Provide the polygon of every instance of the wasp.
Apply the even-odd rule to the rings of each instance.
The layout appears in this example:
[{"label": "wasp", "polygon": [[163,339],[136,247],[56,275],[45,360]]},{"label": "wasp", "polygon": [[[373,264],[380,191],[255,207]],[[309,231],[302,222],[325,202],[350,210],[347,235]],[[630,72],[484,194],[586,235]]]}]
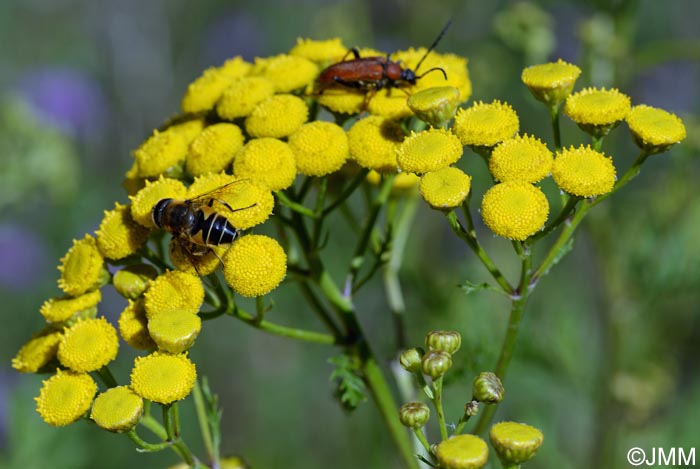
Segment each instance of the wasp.
[{"label": "wasp", "polygon": [[452,22],[449,21],[420,60],[414,69],[404,68],[400,62],[392,61],[389,53],[386,57],[375,56],[371,57],[361,57],[357,48],[351,48],[348,54],[353,53],[354,59],[341,61],[329,66],[322,71],[317,79],[318,84],[322,90],[336,84],[350,88],[359,89],[364,91],[377,90],[384,88],[399,87],[416,84],[417,80],[434,71],[440,71],[447,81],[447,75],[444,69],[440,67],[435,67],[428,70],[421,75],[417,75],[418,69],[430,52],[435,48],[446,32]]},{"label": "wasp", "polygon": [[193,256],[201,256],[211,252],[216,253],[212,248],[216,246],[224,245],[233,243],[239,235],[241,230],[237,229],[225,216],[218,212],[223,209],[214,205],[219,204],[232,213],[254,207],[255,204],[245,207],[233,209],[222,197],[228,188],[243,180],[236,180],[210,191],[189,199],[180,200],[169,198],[162,199],[156,203],[151,212],[153,222],[158,227],[172,234],[196,268]]}]

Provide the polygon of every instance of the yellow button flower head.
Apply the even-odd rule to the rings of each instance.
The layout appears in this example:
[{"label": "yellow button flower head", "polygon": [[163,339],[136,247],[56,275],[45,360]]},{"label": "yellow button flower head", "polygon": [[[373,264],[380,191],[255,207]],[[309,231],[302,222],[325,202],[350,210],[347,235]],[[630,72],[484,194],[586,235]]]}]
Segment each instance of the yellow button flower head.
[{"label": "yellow button flower head", "polygon": [[116,329],[103,317],[79,320],[65,331],[58,349],[58,358],[61,364],[77,372],[89,372],[98,370],[116,358],[119,344]]},{"label": "yellow button flower head", "polygon": [[639,105],[632,108],[626,119],[626,120],[636,144],[642,149],[651,154],[665,151],[672,145],[680,142],[686,138],[686,130],[682,120],[675,115],[664,110],[645,105]]},{"label": "yellow button flower head", "polygon": [[161,352],[156,352],[144,357],[137,357],[131,373],[131,389],[140,396],[151,401],[167,405],[187,397],[193,388],[196,378],[196,369],[194,364],[189,360],[185,354],[174,355]]},{"label": "yellow button flower head", "polygon": [[180,135],[188,145],[205,129],[205,122],[203,118],[192,118],[190,115],[184,120],[179,120],[167,126],[167,130]]},{"label": "yellow button flower head", "polygon": [[190,243],[184,240],[172,238],[169,244],[169,255],[171,263],[179,270],[187,272],[191,274],[206,276],[214,272],[220,265],[220,258],[228,248],[228,245],[214,246],[210,247],[210,251],[204,254],[199,254],[193,255],[191,252]]},{"label": "yellow button flower head", "polygon": [[140,147],[132,153],[138,166],[138,173],[141,178],[153,178],[163,174],[174,177],[180,176],[183,164],[185,160],[188,150],[188,143],[181,134],[173,130],[168,130],[161,132],[155,130],[152,136],[147,139]]},{"label": "yellow button flower head", "polygon": [[495,179],[502,182],[513,180],[520,180],[525,182],[534,183],[539,181],[550,174],[553,162],[553,154],[542,141],[535,137],[525,135],[506,140],[495,147],[489,159],[489,170]]},{"label": "yellow button flower head", "polygon": [[615,182],[616,174],[612,159],[586,146],[581,145],[577,148],[571,147],[560,152],[555,159],[552,170],[553,179],[562,190],[570,194],[581,197],[593,197],[605,194],[612,190]]},{"label": "yellow button flower head", "polygon": [[460,91],[456,88],[452,86],[435,86],[437,87],[426,88],[413,94],[408,98],[407,103],[408,107],[412,110],[415,115],[428,124],[438,127],[452,119],[460,102]]},{"label": "yellow button flower head", "polygon": [[217,113],[222,119],[231,120],[241,117],[248,116],[259,103],[273,96],[275,92],[274,84],[268,79],[260,76],[250,76],[236,81],[228,87],[217,104],[216,109]]},{"label": "yellow button flower head", "polygon": [[58,282],[58,286],[67,294],[73,296],[77,296],[97,288],[101,285],[105,277],[106,270],[104,264],[104,260],[97,246],[95,238],[87,234],[82,240],[73,240],[73,245],[68,251],[64,257],[60,260],[62,264],[58,268],[61,273],[61,277]]},{"label": "yellow button flower head", "polygon": [[448,167],[423,175],[420,180],[419,187],[421,195],[426,202],[433,208],[441,210],[448,210],[461,205],[468,195],[471,187],[471,180],[470,176],[464,173],[460,169],[453,167]]},{"label": "yellow button flower head", "polygon": [[156,343],[160,350],[175,354],[183,352],[190,348],[194,343],[201,329],[201,320],[199,316],[188,311],[178,310],[173,311],[161,312],[152,316],[148,321],[148,328],[150,336]]},{"label": "yellow button flower head", "polygon": [[612,128],[620,123],[629,113],[631,106],[629,97],[621,93],[616,89],[607,90],[589,87],[569,96],[565,101],[564,112],[585,131],[594,135],[604,135]]},{"label": "yellow button flower head", "polygon": [[235,57],[225,62],[221,67],[216,68],[212,67],[204,71],[202,75],[189,85],[182,101],[182,110],[186,113],[198,113],[211,110],[227,88],[236,80],[246,76],[253,66],[239,57]]},{"label": "yellow button flower head", "polygon": [[25,344],[21,348],[17,354],[12,360],[12,367],[22,373],[35,373],[41,370],[55,358],[62,335],[61,331],[47,329],[33,337]]},{"label": "yellow button flower head", "polygon": [[318,91],[318,103],[334,113],[345,114],[358,114],[363,111],[367,103],[365,93],[360,90],[339,86],[332,86]]},{"label": "yellow button flower head", "polygon": [[492,426],[490,432],[490,440],[492,445],[505,467],[510,467],[521,464],[533,458],[544,439],[542,432],[536,428],[525,424],[510,422],[501,422]]},{"label": "yellow button flower head", "polygon": [[228,123],[219,123],[210,126],[203,130],[195,140],[191,143],[184,167],[190,175],[196,176],[208,173],[217,173],[222,171],[230,165],[236,153],[244,145],[244,138],[241,130],[238,126]]},{"label": "yellow button flower head", "polygon": [[343,128],[331,122],[315,121],[302,125],[299,129],[289,136],[288,142],[295,156],[297,171],[308,176],[323,176],[334,172],[340,169],[346,161],[349,155],[349,147],[347,135]]},{"label": "yellow button flower head", "polygon": [[523,70],[521,78],[524,83],[530,90],[534,97],[538,100],[552,106],[560,103],[570,95],[574,87],[575,83],[581,72],[580,68],[575,65],[565,62],[560,59],[557,62],[535,65],[528,67]]},{"label": "yellow button flower head", "polygon": [[403,130],[397,121],[378,116],[369,116],[356,122],[348,132],[350,155],[360,166],[382,172],[395,172],[397,167],[396,151],[405,136]]},{"label": "yellow button flower head", "polygon": [[88,411],[97,391],[97,386],[93,379],[86,373],[76,373],[57,370],[56,374],[44,381],[39,395],[36,399],[37,405],[37,411],[47,424],[58,427],[67,425],[76,421]]},{"label": "yellow button flower head", "polygon": [[264,295],[276,288],[286,275],[287,260],[286,255],[281,245],[275,239],[261,235],[247,235],[236,241],[224,256],[224,276],[228,285],[241,295],[247,297],[256,297]]},{"label": "yellow button flower head", "polygon": [[[414,193],[420,181],[420,177],[413,173],[406,173],[402,172],[395,175],[391,191],[391,196],[402,196]],[[381,184],[382,174],[373,170],[368,173],[366,180],[371,184],[376,185]]]},{"label": "yellow button flower head", "polygon": [[148,318],[159,312],[165,312],[179,310],[184,310],[194,314],[198,312],[203,302],[205,292],[200,278],[196,275],[181,271],[168,271],[155,279],[144,295],[144,303],[146,314]]},{"label": "yellow button flower head", "polygon": [[277,94],[259,103],[245,121],[246,132],[253,137],[267,137],[280,138],[288,136],[299,128],[308,119],[308,109],[304,101],[299,97],[289,94]]},{"label": "yellow button flower head", "polygon": [[233,81],[244,77],[250,73],[254,65],[246,61],[240,56],[236,56],[226,60],[218,69],[219,72]]},{"label": "yellow button flower head", "polygon": [[442,469],[480,469],[486,465],[488,458],[488,448],[485,442],[477,436],[473,435],[457,435],[438,444],[436,448],[435,453]]},{"label": "yellow button flower head", "polygon": [[311,61],[303,57],[280,54],[280,55],[264,58],[256,58],[254,68],[251,74],[263,76],[268,79],[273,83],[276,92],[283,93],[287,93],[304,88],[312,84],[319,71],[318,67]]},{"label": "yellow button flower head", "polygon": [[68,320],[78,313],[95,310],[96,305],[101,301],[101,293],[99,289],[75,297],[53,298],[46,300],[42,305],[40,309],[41,314],[49,323],[63,322]]},{"label": "yellow button flower head", "polygon": [[231,208],[233,212],[223,204],[216,203],[212,206],[220,214],[226,217],[233,226],[241,230],[250,228],[266,221],[272,213],[274,206],[274,197],[267,187],[249,178],[239,178],[223,173],[199,176],[188,189],[188,198],[193,198],[211,191],[216,191],[211,195],[220,201],[226,202]]},{"label": "yellow button flower head", "polygon": [[147,181],[145,187],[139,191],[134,195],[129,197],[131,202],[131,215],[136,222],[145,227],[150,228],[155,228],[152,216],[153,207],[162,199],[168,198],[177,199],[185,199],[186,189],[183,183],[176,179],[166,178],[161,176],[157,181]]},{"label": "yellow button flower head", "polygon": [[120,335],[128,345],[138,350],[148,350],[153,349],[157,346],[150,336],[148,331],[146,314],[142,300],[134,301],[129,300],[127,307],[121,312],[118,322],[119,331]]},{"label": "yellow button flower head", "polygon": [[401,119],[410,116],[412,112],[407,104],[407,96],[405,90],[394,87],[388,87],[375,92],[371,92],[368,96],[369,100],[367,106],[367,111],[374,115],[385,117],[391,119]]},{"label": "yellow button flower head", "polygon": [[340,59],[346,54],[348,49],[343,44],[340,38],[334,38],[326,40],[315,40],[307,38],[297,38],[296,45],[289,51],[289,55],[302,57],[324,66]]},{"label": "yellow button flower head", "polygon": [[125,298],[134,300],[142,295],[148,287],[150,283],[158,274],[157,270],[150,264],[131,264],[117,271],[113,276],[113,285],[116,291]]},{"label": "yellow button flower head", "polygon": [[513,137],[519,131],[519,120],[517,114],[509,104],[496,100],[488,105],[480,101],[476,103],[469,108],[461,109],[457,112],[452,130],[460,139],[463,145],[482,147],[492,147],[501,142]]},{"label": "yellow button flower head", "polygon": [[96,397],[92,406],[90,417],[98,426],[106,430],[119,433],[127,431],[133,428],[138,422],[143,414],[144,408],[143,399],[132,391],[128,386],[119,386],[107,390]]},{"label": "yellow button flower head", "polygon": [[549,212],[549,206],[546,196],[539,188],[523,181],[509,181],[495,185],[485,193],[481,205],[483,221],[497,235],[514,240],[524,240],[541,229],[546,222]]},{"label": "yellow button flower head", "polygon": [[113,260],[119,260],[135,253],[143,246],[147,239],[149,234],[149,230],[132,219],[130,206],[116,203],[114,209],[109,211],[104,212],[105,215],[96,233],[96,239],[97,247],[105,258]]},{"label": "yellow button flower head", "polygon": [[274,191],[288,188],[293,183],[296,173],[294,154],[288,144],[279,140],[265,137],[251,140],[237,153],[234,162],[234,174],[238,177],[243,179],[248,178],[265,186]]},{"label": "yellow button flower head", "polygon": [[434,87],[450,86],[459,89],[459,103],[467,101],[471,94],[471,84],[468,73],[466,58],[452,54],[443,54],[433,51],[426,57],[418,70],[414,68],[424,55],[427,49],[422,47],[417,49],[412,48],[392,54],[392,60],[400,61],[405,67],[413,69],[419,77],[432,68],[442,68],[448,79],[439,71],[433,71],[424,75],[418,79],[416,85],[407,89],[410,95],[422,90]]},{"label": "yellow button flower head", "polygon": [[419,133],[412,132],[410,136],[405,139],[397,149],[397,160],[399,168],[403,171],[421,174],[439,170],[454,163],[461,157],[463,150],[460,140],[449,130],[432,128]]}]

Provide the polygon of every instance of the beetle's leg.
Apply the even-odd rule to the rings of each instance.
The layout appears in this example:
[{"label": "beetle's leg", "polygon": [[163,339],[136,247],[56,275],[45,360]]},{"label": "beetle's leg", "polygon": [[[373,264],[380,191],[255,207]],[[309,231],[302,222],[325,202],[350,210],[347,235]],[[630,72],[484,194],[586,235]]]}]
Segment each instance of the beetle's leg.
[{"label": "beetle's leg", "polygon": [[358,89],[363,88],[364,85],[362,81],[352,81],[346,80],[340,77],[335,76],[333,79],[335,82],[341,85],[346,87]]}]

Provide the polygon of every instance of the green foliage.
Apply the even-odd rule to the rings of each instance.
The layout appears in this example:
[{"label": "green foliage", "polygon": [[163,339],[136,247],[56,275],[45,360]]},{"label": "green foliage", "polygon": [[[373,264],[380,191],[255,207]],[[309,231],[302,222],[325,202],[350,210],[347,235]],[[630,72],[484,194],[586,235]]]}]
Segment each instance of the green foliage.
[{"label": "green foliage", "polygon": [[360,371],[360,363],[357,359],[346,354],[342,354],[328,359],[328,362],[336,366],[332,372],[329,379],[335,383],[335,388],[334,395],[344,410],[349,412],[353,411],[363,402],[367,401],[366,391],[366,387],[362,379],[358,374]]}]

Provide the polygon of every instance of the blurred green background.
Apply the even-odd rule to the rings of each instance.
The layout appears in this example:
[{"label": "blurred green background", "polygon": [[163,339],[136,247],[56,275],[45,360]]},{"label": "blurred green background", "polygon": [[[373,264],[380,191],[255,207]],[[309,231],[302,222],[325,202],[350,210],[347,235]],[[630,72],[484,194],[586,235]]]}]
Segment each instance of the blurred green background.
[{"label": "blurred green background", "polygon": [[[575,249],[542,280],[529,306],[506,384],[507,396],[496,417],[534,424],[545,433],[545,443],[530,468],[628,467],[625,455],[630,447],[695,447],[700,431],[700,340],[700,198],[695,187],[699,171],[700,38],[697,26],[700,4],[694,0],[486,2],[334,1],[169,1],[1,0],[0,9],[0,293],[3,305],[0,332],[0,468],[166,467],[177,461],[171,453],[137,454],[128,438],[107,433],[82,422],[59,430],[43,424],[33,408],[42,377],[18,375],[10,366],[11,357],[43,322],[37,310],[45,298],[58,295],[56,266],[72,240],[96,229],[104,210],[126,199],[120,183],[131,162],[129,154],[156,127],[176,112],[186,85],[204,69],[238,53],[248,59],[287,51],[298,37],[326,38],[340,36],[346,44],[391,50],[429,44],[449,18],[454,24],[437,49],[467,56],[476,100],[502,99],[511,103],[520,115],[522,131],[536,134],[551,143],[547,113],[519,81],[522,67],[560,57],[584,69],[576,89],[589,85],[619,87],[635,104],[646,103],[682,116],[689,134],[685,143],[647,161],[638,180],[594,211],[576,238]],[[200,374],[208,376],[223,405],[224,453],[242,454],[257,468],[392,468],[400,465],[371,401],[347,416],[333,399],[327,359],[338,351],[271,336],[222,317],[205,329],[191,353]],[[465,296],[456,284],[489,280],[465,246],[455,238],[440,215],[421,206],[402,270],[410,344],[421,345],[425,331],[438,328],[457,329],[464,337],[446,393],[448,415],[456,420],[469,396],[474,374],[493,366],[507,318],[507,301],[487,291]],[[360,318],[384,365],[393,357],[393,327],[379,282],[369,285],[358,300]],[[280,289],[271,318],[281,323],[320,328],[292,287]],[[622,169],[637,155],[623,123],[606,142],[605,150]],[[483,231],[482,240],[511,275],[517,271],[510,244]],[[466,155],[477,193],[483,193],[488,181],[476,158]],[[113,321],[125,304],[116,294],[105,298],[100,311]],[[563,136],[566,145],[585,141],[584,135],[564,117]],[[125,346],[115,371],[120,381],[128,379],[130,352]],[[185,404],[185,435],[196,441],[194,418]],[[346,260],[339,236],[329,250]]]}]

